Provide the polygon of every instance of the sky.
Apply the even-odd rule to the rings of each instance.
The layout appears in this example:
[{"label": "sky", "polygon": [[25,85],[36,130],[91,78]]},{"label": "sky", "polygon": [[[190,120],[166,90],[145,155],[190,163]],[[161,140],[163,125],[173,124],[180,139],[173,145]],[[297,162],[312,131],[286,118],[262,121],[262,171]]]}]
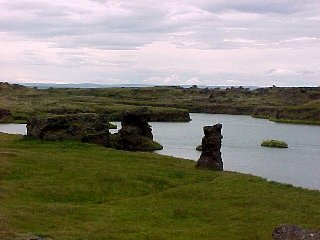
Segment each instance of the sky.
[{"label": "sky", "polygon": [[178,1],[164,0],[159,1],[143,0],[53,0],[0,0],[0,81],[18,82],[65,83],[136,84],[175,85],[187,84],[208,85],[263,86],[320,86],[320,0],[182,0]]}]

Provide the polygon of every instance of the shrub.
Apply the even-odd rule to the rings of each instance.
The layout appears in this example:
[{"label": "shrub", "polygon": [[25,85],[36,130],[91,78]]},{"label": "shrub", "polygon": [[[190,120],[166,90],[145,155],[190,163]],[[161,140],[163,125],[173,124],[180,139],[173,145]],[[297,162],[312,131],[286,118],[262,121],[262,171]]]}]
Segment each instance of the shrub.
[{"label": "shrub", "polygon": [[261,146],[266,147],[282,148],[288,148],[288,144],[286,142],[278,140],[264,140],[261,144]]}]

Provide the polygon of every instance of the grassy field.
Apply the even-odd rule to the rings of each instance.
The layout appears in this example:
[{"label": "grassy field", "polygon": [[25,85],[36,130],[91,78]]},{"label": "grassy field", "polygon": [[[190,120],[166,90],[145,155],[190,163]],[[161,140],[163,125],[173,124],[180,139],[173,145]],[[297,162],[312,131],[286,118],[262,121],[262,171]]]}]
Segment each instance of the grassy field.
[{"label": "grassy field", "polygon": [[104,113],[108,114],[109,120],[121,120],[123,112],[126,110],[130,110],[144,106],[148,107],[152,113],[151,120],[156,121],[189,121],[189,112],[185,109],[171,107],[151,106],[148,101],[134,103],[128,100],[128,102],[116,99],[122,95],[118,93],[122,89],[112,89],[109,91],[104,91],[104,89],[54,89],[40,90],[17,85],[13,85],[2,83],[0,81],[0,108],[11,110],[12,116],[5,121],[7,122],[26,123],[28,118],[35,115],[39,116],[46,115],[74,114],[79,113]]},{"label": "grassy field", "polygon": [[19,135],[0,134],[0,239],[27,239],[38,236],[48,239],[70,240],[75,239],[81,240],[122,239],[179,239],[184,240],[193,239],[271,239],[271,233],[274,227],[286,223],[298,224],[306,228],[320,229],[320,191],[312,191],[267,181],[261,178],[237,173],[200,170],[194,167],[194,162],[150,153],[139,153],[118,151],[98,146],[73,142],[44,142],[24,139]]}]

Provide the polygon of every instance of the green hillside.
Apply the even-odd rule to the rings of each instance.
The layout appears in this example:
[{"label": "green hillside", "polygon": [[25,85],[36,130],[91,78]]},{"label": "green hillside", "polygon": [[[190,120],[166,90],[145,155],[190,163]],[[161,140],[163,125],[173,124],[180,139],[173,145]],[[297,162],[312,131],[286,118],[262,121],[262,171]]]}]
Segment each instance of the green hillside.
[{"label": "green hillside", "polygon": [[[202,113],[250,115],[255,117],[264,118],[279,122],[314,124],[320,124],[320,87],[291,87],[285,88],[281,87],[261,88],[252,90],[241,87],[237,88],[232,87],[225,89],[203,89],[195,87],[188,88],[163,86],[163,87],[129,88],[83,89],[36,89],[15,85],[0,82],[0,122],[26,122],[30,116],[37,115],[71,114],[76,113],[104,113],[108,114],[110,120],[121,120],[123,111],[145,106],[151,110],[151,121],[186,122],[190,120],[188,112]],[[1,109],[9,110],[12,114],[12,117],[1,118]]]},{"label": "green hillside", "polygon": [[194,167],[194,162],[150,153],[141,153],[118,151],[94,145],[71,142],[44,142],[24,139],[19,135],[0,134],[0,239],[29,239],[36,236],[48,239],[70,240],[75,239],[138,239],[164,239],[198,240],[213,239],[270,239],[273,228],[281,224],[288,223],[297,224],[307,228],[320,229],[320,191],[312,191],[267,181],[261,178],[237,173],[200,170]]}]

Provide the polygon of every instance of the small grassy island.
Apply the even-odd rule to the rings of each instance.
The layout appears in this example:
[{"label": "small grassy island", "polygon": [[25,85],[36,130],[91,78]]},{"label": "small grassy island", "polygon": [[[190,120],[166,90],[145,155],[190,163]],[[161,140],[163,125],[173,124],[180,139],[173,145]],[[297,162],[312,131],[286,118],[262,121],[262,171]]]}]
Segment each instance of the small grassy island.
[{"label": "small grassy island", "polygon": [[24,139],[21,135],[0,134],[0,240],[49,239],[69,240],[78,239],[140,239],[194,239],[211,240],[254,239],[269,240],[275,227],[285,223],[296,224],[306,228],[319,230],[320,214],[320,192],[308,190],[266,180],[262,178],[233,172],[220,172],[196,169],[195,162],[151,153],[119,151],[92,144],[69,141],[61,142]]},{"label": "small grassy island", "polygon": [[286,142],[278,140],[264,140],[261,144],[261,146],[266,147],[281,148],[288,148],[288,144]]}]

